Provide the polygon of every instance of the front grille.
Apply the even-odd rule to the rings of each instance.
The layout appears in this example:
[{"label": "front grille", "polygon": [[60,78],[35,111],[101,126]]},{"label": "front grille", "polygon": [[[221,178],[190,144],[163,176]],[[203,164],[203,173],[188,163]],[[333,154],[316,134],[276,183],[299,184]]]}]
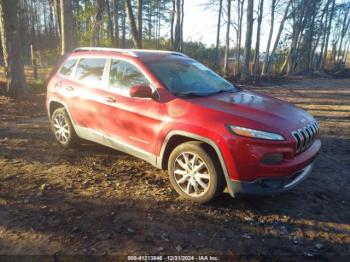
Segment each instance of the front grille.
[{"label": "front grille", "polygon": [[294,138],[296,141],[296,152],[299,153],[304,151],[309,147],[311,146],[317,135],[319,131],[319,126],[317,122],[315,121],[304,127],[294,131],[291,133]]}]

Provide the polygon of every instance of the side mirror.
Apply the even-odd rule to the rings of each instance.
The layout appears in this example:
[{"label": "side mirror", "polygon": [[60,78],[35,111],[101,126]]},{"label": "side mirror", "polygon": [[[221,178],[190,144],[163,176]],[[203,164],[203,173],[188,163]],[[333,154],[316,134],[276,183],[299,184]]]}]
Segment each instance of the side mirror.
[{"label": "side mirror", "polygon": [[138,85],[131,87],[129,92],[130,96],[130,97],[143,98],[154,98],[153,92],[150,86],[144,85]]}]

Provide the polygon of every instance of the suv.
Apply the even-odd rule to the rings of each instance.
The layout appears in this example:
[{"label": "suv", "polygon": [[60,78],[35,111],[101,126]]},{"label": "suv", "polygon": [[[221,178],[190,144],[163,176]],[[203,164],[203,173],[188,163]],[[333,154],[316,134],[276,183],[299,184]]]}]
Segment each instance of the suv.
[{"label": "suv", "polygon": [[49,80],[47,88],[47,108],[52,130],[58,143],[66,148],[79,143],[80,139],[89,140],[128,153],[144,160],[161,169],[167,169],[172,186],[182,196],[191,200],[203,203],[207,202],[220,195],[226,186],[231,196],[247,195],[262,195],[278,193],[291,189],[310,175],[313,166],[312,162],[320,149],[319,126],[315,119],[303,110],[281,100],[242,89],[231,84],[205,66],[181,53],[175,52],[145,50],[98,48],[79,48],[72,52]]}]

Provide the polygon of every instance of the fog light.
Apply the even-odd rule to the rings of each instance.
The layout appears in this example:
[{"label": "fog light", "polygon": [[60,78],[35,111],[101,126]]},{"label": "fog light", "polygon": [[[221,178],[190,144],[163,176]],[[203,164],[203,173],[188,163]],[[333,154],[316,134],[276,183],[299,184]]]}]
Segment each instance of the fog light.
[{"label": "fog light", "polygon": [[261,163],[271,165],[281,163],[283,161],[284,157],[282,153],[270,153],[268,154],[267,154],[262,158]]}]

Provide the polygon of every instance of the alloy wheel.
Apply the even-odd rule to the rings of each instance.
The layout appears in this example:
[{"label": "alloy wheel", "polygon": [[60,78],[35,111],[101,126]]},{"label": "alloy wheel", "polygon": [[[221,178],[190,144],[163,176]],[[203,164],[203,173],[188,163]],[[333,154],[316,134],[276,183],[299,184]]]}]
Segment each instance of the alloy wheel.
[{"label": "alloy wheel", "polygon": [[69,140],[70,136],[70,132],[69,125],[64,115],[62,114],[57,114],[53,120],[53,124],[54,132],[56,138],[58,142],[62,144],[66,144]]},{"label": "alloy wheel", "polygon": [[209,187],[210,179],[210,175],[209,170],[206,163],[196,154],[191,152],[183,152],[175,159],[174,164],[173,175],[177,184],[181,189],[185,193],[190,196],[195,197],[199,197],[203,195],[208,191]]}]

